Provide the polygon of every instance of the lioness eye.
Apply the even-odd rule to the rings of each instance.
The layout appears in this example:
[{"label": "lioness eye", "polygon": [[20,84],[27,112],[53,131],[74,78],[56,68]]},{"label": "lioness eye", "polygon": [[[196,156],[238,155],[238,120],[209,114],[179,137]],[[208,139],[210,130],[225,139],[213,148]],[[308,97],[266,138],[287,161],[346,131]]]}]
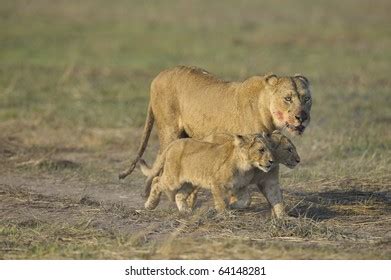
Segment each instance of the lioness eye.
[{"label": "lioness eye", "polygon": [[265,151],[264,147],[263,149],[262,147],[259,151],[261,152],[259,153],[264,153]]},{"label": "lioness eye", "polygon": [[286,102],[287,101],[289,102],[292,101],[292,97],[289,96],[284,98]]}]

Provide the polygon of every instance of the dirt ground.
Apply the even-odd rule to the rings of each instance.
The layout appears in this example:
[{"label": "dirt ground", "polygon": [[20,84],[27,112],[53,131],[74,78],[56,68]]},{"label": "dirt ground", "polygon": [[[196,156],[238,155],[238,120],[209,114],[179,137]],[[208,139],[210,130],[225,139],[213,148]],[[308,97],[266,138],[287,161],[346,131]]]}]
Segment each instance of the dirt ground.
[{"label": "dirt ground", "polygon": [[[124,182],[117,179],[117,172],[123,168],[129,154],[114,141],[104,152],[93,148],[83,148],[83,139],[73,139],[75,147],[70,142],[52,147],[27,147],[17,135],[25,134],[22,128],[16,134],[1,138],[1,150],[0,207],[2,215],[0,222],[0,249],[2,258],[181,258],[280,258],[284,259],[341,258],[391,258],[391,202],[390,181],[388,177],[368,181],[349,178],[334,180],[323,179],[284,186],[284,197],[290,217],[282,221],[271,220],[267,203],[260,193],[253,189],[253,202],[250,209],[219,214],[213,211],[209,192],[202,192],[194,214],[184,215],[177,213],[174,205],[164,198],[156,211],[147,211],[143,209],[144,200],[141,196],[143,183],[143,178],[138,170]],[[141,131],[127,131],[110,132],[120,140],[125,135],[138,135]],[[110,131],[86,132],[91,135],[88,141],[106,135]],[[157,142],[154,136],[151,150],[156,150]]]}]

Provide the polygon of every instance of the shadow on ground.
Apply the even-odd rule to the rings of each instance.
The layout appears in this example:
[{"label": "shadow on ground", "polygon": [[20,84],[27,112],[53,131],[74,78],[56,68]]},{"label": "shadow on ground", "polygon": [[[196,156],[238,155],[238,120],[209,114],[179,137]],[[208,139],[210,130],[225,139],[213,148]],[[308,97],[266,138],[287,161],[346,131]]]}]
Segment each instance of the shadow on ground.
[{"label": "shadow on ground", "polygon": [[391,210],[391,192],[387,191],[365,191],[354,189],[348,190],[333,190],[321,192],[287,192],[286,196],[288,200],[300,201],[289,210],[289,215],[296,217],[304,217],[316,220],[326,220],[335,218],[344,214],[357,214],[358,210],[348,212],[348,210],[351,209],[363,208],[366,212],[370,212],[372,210],[380,210],[390,214]]}]

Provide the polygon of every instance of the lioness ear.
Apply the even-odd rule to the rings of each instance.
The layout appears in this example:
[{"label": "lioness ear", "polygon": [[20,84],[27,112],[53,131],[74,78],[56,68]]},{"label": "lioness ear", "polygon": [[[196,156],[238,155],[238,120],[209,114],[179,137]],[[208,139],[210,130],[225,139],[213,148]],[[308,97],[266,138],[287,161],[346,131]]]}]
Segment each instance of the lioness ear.
[{"label": "lioness ear", "polygon": [[272,86],[276,85],[278,81],[278,77],[274,74],[270,74],[265,77],[265,81],[270,85]]},{"label": "lioness ear", "polygon": [[303,82],[304,82],[304,83],[308,88],[309,84],[309,80],[304,76],[300,74],[296,74],[293,76],[299,79]]}]

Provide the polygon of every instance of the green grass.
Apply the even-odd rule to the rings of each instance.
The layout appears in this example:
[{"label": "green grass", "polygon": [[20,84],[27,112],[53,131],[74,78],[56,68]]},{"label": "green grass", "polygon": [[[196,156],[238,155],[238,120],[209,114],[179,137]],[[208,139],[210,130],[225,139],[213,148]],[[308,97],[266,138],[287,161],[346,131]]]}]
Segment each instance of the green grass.
[{"label": "green grass", "polygon": [[[349,0],[345,1],[232,1],[219,2],[203,1],[119,1],[88,0],[82,1],[16,0],[0,2],[0,166],[10,174],[30,176],[34,178],[49,176],[92,182],[118,184],[113,178],[125,165],[125,160],[135,152],[145,118],[151,80],[160,70],[180,64],[200,66],[225,79],[240,80],[252,75],[273,72],[279,75],[303,74],[310,79],[313,95],[312,122],[304,136],[294,139],[303,162],[293,171],[282,168],[282,185],[291,191],[316,193],[331,188],[383,191],[390,187],[391,135],[390,129],[391,117],[391,34],[389,14],[391,7],[390,1]],[[91,227],[80,229],[77,225],[44,223],[28,229],[4,218],[0,222],[2,240],[18,250],[7,252],[6,256],[12,258],[110,258],[198,257],[204,240],[198,235],[194,242],[179,238],[178,244],[192,244],[194,251],[188,250],[182,255],[172,243],[168,251],[161,250],[164,243],[134,245],[131,235],[114,234]],[[338,254],[335,244],[312,248],[300,245],[274,243],[270,245],[231,237],[227,240],[218,235],[208,245],[227,253],[255,246],[248,254],[248,258],[261,256],[258,249],[269,252],[266,256],[279,258],[278,250],[284,251],[280,257],[327,258],[360,257],[349,248]],[[282,231],[285,238],[290,233],[298,239],[327,238],[330,234],[343,235],[337,225],[300,220],[286,224],[266,224],[267,229],[260,238],[277,238]],[[154,158],[157,142],[154,135],[147,151],[147,159]],[[70,242],[50,237],[56,232],[58,236],[73,237]],[[318,209],[343,210],[323,203]],[[388,257],[387,252],[380,256],[372,251],[366,257]],[[32,240],[33,233],[40,233],[44,238]],[[206,257],[225,257],[204,252]],[[363,245],[357,245],[358,252],[365,252]],[[385,201],[383,206],[386,213],[390,203]],[[292,197],[292,207],[300,200]],[[246,258],[246,253],[239,253],[240,258]],[[360,211],[371,206],[363,204]],[[311,207],[308,201],[301,207]]]}]

